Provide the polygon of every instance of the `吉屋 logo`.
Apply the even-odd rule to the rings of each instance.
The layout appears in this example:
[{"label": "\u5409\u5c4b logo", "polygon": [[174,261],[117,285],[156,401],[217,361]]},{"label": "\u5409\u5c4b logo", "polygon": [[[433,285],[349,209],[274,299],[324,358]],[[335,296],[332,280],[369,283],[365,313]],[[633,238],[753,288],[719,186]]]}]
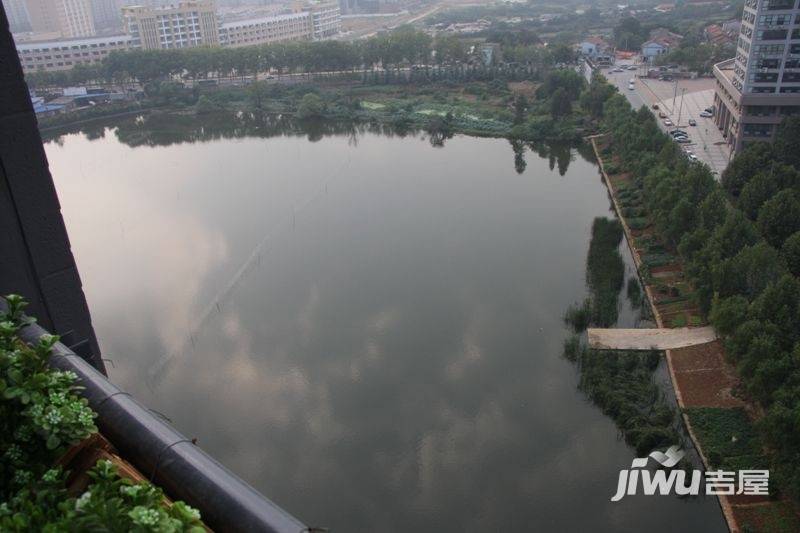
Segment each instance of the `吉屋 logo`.
[{"label": "\u5409\u5c4b logo", "polygon": [[[630,470],[620,470],[617,489],[610,501],[617,502],[625,496],[637,495],[640,480],[643,495],[667,495],[672,493],[683,496],[700,494],[701,480],[705,477],[705,495],[745,495],[768,496],[769,470],[748,470],[730,471],[718,470],[705,472],[705,476],[701,470],[673,470],[669,471],[661,469],[651,471],[645,468],[651,459],[663,467],[670,469],[677,465],[686,454],[677,446],[672,446],[664,452],[655,450],[646,457],[633,459]],[[692,475],[687,485],[687,474]]]}]

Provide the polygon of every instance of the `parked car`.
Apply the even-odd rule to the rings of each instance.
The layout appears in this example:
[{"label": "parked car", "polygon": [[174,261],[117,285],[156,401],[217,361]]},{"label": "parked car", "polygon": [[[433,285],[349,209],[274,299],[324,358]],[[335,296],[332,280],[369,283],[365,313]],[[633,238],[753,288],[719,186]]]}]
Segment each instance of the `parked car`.
[{"label": "parked car", "polygon": [[683,135],[685,136],[689,134],[686,131],[678,129],[677,129],[670,131],[670,133],[673,136],[679,135]]},{"label": "parked car", "polygon": [[630,65],[628,68],[628,70],[636,70],[639,68],[635,65]]},{"label": "parked car", "polygon": [[619,73],[623,72],[623,69],[619,67],[617,67],[613,69],[612,72]]},{"label": "parked car", "polygon": [[659,105],[657,104],[653,104],[652,107],[652,109],[657,110],[659,110]]},{"label": "parked car", "polygon": [[702,111],[699,116],[705,118],[709,118],[713,117],[713,114],[707,111]]},{"label": "parked car", "polygon": [[682,144],[686,143],[690,143],[692,141],[687,137],[679,137],[675,139],[676,141],[677,142]]},{"label": "parked car", "polygon": [[635,90],[635,85],[633,83],[629,83],[628,88],[628,90]]},{"label": "parked car", "polygon": [[670,127],[674,125],[670,119],[665,119],[663,122],[665,126]]},{"label": "parked car", "polygon": [[697,124],[695,120],[690,118],[688,122],[689,126],[696,126]]},{"label": "parked car", "polygon": [[659,118],[665,119],[668,116],[662,111],[658,113]]},{"label": "parked car", "polygon": [[714,107],[713,106],[706,108],[704,111],[709,113],[713,115],[714,111]]}]

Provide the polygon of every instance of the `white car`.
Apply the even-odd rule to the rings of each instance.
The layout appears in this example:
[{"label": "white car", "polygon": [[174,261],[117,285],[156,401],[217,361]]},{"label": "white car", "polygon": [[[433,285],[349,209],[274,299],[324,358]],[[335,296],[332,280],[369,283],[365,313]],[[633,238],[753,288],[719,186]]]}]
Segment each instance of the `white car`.
[{"label": "white car", "polygon": [[628,68],[628,70],[637,70],[638,68],[638,67],[634,65],[630,65]]},{"label": "white car", "polygon": [[699,116],[705,118],[709,118],[713,117],[713,114],[709,112],[705,111],[704,111],[700,113]]},{"label": "white car", "polygon": [[668,127],[672,127],[673,125],[672,121],[669,119],[665,119],[663,122],[664,125]]},{"label": "white car", "polygon": [[635,90],[635,87],[633,83],[629,83],[628,88],[628,90]]},{"label": "white car", "polygon": [[617,67],[613,69],[612,72],[620,73],[623,72],[623,69],[619,67]]}]

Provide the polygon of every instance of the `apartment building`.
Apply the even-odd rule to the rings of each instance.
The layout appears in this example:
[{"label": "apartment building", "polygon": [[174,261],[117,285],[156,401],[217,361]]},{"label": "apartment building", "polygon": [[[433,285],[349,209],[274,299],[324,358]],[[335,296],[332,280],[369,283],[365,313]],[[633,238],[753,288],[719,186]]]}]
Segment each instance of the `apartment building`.
[{"label": "apartment building", "polygon": [[122,16],[127,33],[132,37],[132,46],[147,49],[168,49],[220,44],[219,31],[215,8],[213,0],[182,0],[178,4],[159,7],[139,6],[130,6],[122,8]]},{"label": "apartment building", "polygon": [[[183,48],[204,45],[220,45],[226,47],[242,47],[277,42],[322,39],[340,32],[340,20],[337,15],[332,18],[326,6],[320,11],[314,11],[318,6],[306,6],[292,13],[218,23],[212,0],[184,0],[178,4],[161,7],[136,6],[122,7],[126,35],[69,40],[59,39],[32,41],[17,40],[16,46],[25,72],[67,70],[77,64],[98,62],[113,50]],[[315,26],[315,14],[319,15]]]},{"label": "apartment building", "polygon": [[221,46],[240,47],[274,42],[304,40],[311,40],[313,32],[310,14],[306,12],[278,15],[246,20],[226,22],[219,25],[219,38]]},{"label": "apartment building", "polygon": [[324,40],[332,37],[338,34],[341,29],[341,16],[340,5],[338,1],[320,0],[314,0],[295,9],[298,11],[304,11],[309,13],[311,18],[312,32],[312,36],[313,40]]},{"label": "apartment building", "polygon": [[738,153],[748,142],[769,140],[773,137],[777,127],[786,116],[800,113],[800,0],[746,0],[737,46],[737,56],[714,66],[714,75],[716,79],[715,104],[715,122],[733,149]]},{"label": "apartment building", "polygon": [[9,27],[12,32],[26,32],[31,30],[29,18],[26,5],[24,0],[2,0],[2,4],[9,21]]},{"label": "apartment building", "polygon": [[85,64],[90,65],[102,61],[111,51],[130,49],[131,37],[126,35],[118,35],[116,36],[42,42],[18,43],[16,47],[25,73],[40,71],[51,71],[68,70],[79,64]]},{"label": "apartment building", "polygon": [[123,5],[123,0],[91,0],[91,4],[95,27],[98,30],[122,30],[121,17],[121,8]]},{"label": "apartment building", "polygon": [[95,34],[95,29],[90,0],[26,0],[25,4],[31,31],[37,34],[65,38],[89,37]]}]

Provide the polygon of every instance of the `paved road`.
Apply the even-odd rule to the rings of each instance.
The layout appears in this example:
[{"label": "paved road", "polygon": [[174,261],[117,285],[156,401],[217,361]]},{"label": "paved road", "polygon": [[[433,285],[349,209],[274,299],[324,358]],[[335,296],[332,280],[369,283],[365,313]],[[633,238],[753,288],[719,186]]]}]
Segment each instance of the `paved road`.
[{"label": "paved road", "polygon": [[[624,70],[621,74],[604,70],[603,74],[625,95],[635,109],[645,105],[653,112],[652,105],[657,104],[673,123],[688,133],[692,142],[684,146],[684,150],[693,153],[701,161],[708,165],[717,178],[728,165],[730,158],[730,151],[721,134],[713,122],[713,118],[704,118],[699,116],[704,109],[713,105],[713,79],[679,80],[676,94],[676,83],[643,78],[638,78],[640,71]],[[658,119],[660,127],[665,132],[675,127],[666,127],[662,119]],[[627,89],[630,79],[635,77],[634,90]],[[618,66],[627,69],[631,62],[619,62]],[[688,119],[695,119],[697,127],[688,126]]]}]

